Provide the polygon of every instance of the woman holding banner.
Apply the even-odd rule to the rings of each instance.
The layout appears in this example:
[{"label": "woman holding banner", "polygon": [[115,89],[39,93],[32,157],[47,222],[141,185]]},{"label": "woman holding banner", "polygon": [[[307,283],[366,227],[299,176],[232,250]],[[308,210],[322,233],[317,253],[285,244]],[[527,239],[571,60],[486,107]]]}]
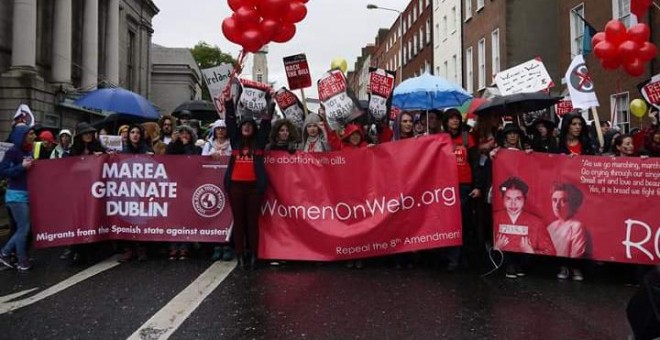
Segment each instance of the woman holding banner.
[{"label": "woman holding banner", "polygon": [[292,121],[286,117],[278,120],[274,123],[270,132],[269,143],[264,150],[271,151],[286,151],[292,154],[296,152],[298,148],[299,136],[298,129]]},{"label": "woman holding banner", "polygon": [[238,258],[239,266],[244,269],[247,263],[253,270],[256,264],[259,247],[259,228],[258,223],[261,205],[267,184],[267,180],[264,159],[264,152],[271,127],[271,119],[274,109],[274,105],[270,105],[262,114],[260,128],[252,117],[242,117],[241,121],[237,123],[233,100],[225,101],[227,129],[230,137],[232,152],[225,178],[225,188],[228,192],[234,221],[233,228],[233,233],[235,252]]},{"label": "woman holding banner", "polygon": [[10,254],[15,251],[18,259],[16,267],[19,271],[26,271],[32,269],[27,252],[27,240],[30,230],[30,222],[29,203],[27,183],[27,173],[31,167],[33,160],[33,146],[36,135],[33,129],[25,125],[17,125],[12,132],[10,141],[15,145],[7,151],[0,165],[0,177],[9,179],[8,185],[5,196],[5,201],[11,215],[15,219],[16,225],[16,231],[5,245],[0,252],[0,263],[5,266],[11,268],[15,268],[10,258]]},{"label": "woman holding banner", "polygon": [[300,150],[304,152],[327,152],[331,150],[326,137],[325,131],[322,127],[322,122],[320,116],[311,112],[305,119],[303,126],[302,136],[302,141]]},{"label": "woman holding banner", "polygon": [[[183,125],[178,127],[177,128],[176,140],[173,139],[171,143],[167,145],[166,155],[201,155],[201,149],[195,145],[197,138],[195,131],[189,126]],[[190,244],[186,242],[175,242],[170,244],[169,255],[169,260],[184,260],[188,259],[190,247]]]},{"label": "woman holding banner", "polygon": [[[148,146],[145,136],[144,128],[138,124],[133,124],[128,129],[127,143],[124,144],[122,153],[127,154],[153,154],[152,149]],[[137,258],[137,260],[141,262],[147,260],[147,255],[146,248],[142,242],[132,242],[124,241],[123,244],[124,249],[122,255],[118,261],[123,263],[131,261]]]},{"label": "woman holding banner", "polygon": [[399,113],[396,119],[393,130],[393,139],[395,141],[409,138],[413,138],[415,136],[414,127],[414,116],[411,112],[403,111]]},{"label": "woman holding banner", "polygon": [[585,119],[581,115],[573,114],[569,114],[564,117],[562,121],[562,126],[559,138],[559,153],[570,155],[595,155],[596,151],[593,146],[593,143],[589,135]]}]

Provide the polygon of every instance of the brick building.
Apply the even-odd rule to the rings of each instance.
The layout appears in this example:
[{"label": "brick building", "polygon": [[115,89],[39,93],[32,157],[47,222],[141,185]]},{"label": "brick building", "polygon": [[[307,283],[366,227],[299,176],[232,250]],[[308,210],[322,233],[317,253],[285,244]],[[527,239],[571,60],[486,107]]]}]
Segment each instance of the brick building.
[{"label": "brick building", "polygon": [[534,58],[541,57],[556,86],[553,91],[559,91],[560,80],[565,70],[559,67],[559,54],[558,7],[555,1],[539,0],[463,0],[462,16],[463,24],[463,72],[464,76],[463,87],[476,96],[482,96],[488,87],[493,86],[493,76],[500,71],[517,65]]},{"label": "brick building", "polygon": [[412,0],[403,12],[402,16],[403,20],[403,80],[420,75],[426,71],[433,72],[433,33],[432,29],[433,7],[430,0]]},{"label": "brick building", "polygon": [[[561,0],[557,2],[559,17],[559,36],[560,42],[559,69],[565,72],[574,56],[583,52],[581,43],[584,30],[582,22],[574,12],[577,12],[599,31],[603,31],[607,22],[613,18],[620,19],[628,26],[630,21],[630,0]],[[648,64],[644,75],[636,78],[630,76],[622,69],[611,71],[604,70],[595,56],[591,54],[585,58],[595,85],[600,105],[598,110],[601,120],[615,121],[622,130],[628,132],[631,127],[637,127],[641,124],[639,119],[630,115],[629,108],[630,101],[637,98],[642,98],[636,86],[640,82],[660,72],[658,58]],[[640,22],[650,23],[652,30],[652,35],[651,39],[656,45],[660,45],[660,11],[652,7],[645,18],[641,18]],[[561,89],[566,89],[564,84]]]}]

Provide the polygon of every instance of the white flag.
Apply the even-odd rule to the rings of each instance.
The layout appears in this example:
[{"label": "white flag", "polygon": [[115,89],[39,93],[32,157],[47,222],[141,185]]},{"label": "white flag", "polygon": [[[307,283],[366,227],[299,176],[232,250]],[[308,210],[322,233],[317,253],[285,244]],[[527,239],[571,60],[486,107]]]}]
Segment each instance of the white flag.
[{"label": "white flag", "polygon": [[584,109],[588,109],[592,107],[598,107],[599,103],[596,95],[594,83],[588,70],[582,55],[578,55],[572,61],[566,73],[565,78],[572,102],[574,108]]}]

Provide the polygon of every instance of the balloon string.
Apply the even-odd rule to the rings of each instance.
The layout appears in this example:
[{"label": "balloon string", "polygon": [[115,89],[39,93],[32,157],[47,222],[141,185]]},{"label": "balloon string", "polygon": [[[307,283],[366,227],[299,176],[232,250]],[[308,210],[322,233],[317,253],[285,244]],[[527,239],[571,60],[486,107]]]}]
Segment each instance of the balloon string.
[{"label": "balloon string", "polygon": [[213,98],[221,102],[215,107],[222,107],[222,111],[218,111],[218,115],[219,115],[221,119],[224,119],[224,112],[225,114],[224,105],[225,101],[231,97],[231,86],[234,78],[238,76],[242,71],[245,61],[247,54],[244,50],[241,50],[237,58],[237,62],[234,67],[230,73],[229,79],[223,90],[222,90],[220,98]]}]

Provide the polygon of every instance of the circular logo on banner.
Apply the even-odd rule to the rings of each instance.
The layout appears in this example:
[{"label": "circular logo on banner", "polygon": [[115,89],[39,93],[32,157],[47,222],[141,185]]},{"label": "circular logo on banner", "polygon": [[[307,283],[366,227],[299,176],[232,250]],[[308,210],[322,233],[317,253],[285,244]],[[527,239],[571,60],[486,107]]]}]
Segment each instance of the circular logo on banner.
[{"label": "circular logo on banner", "polygon": [[595,88],[590,74],[585,64],[583,63],[578,65],[571,71],[570,80],[571,86],[577,90],[581,92],[588,93],[594,92]]},{"label": "circular logo on banner", "polygon": [[210,218],[219,215],[225,207],[225,196],[221,189],[217,186],[212,184],[204,184],[196,189],[193,194],[192,199],[193,207],[198,214],[203,217]]}]

